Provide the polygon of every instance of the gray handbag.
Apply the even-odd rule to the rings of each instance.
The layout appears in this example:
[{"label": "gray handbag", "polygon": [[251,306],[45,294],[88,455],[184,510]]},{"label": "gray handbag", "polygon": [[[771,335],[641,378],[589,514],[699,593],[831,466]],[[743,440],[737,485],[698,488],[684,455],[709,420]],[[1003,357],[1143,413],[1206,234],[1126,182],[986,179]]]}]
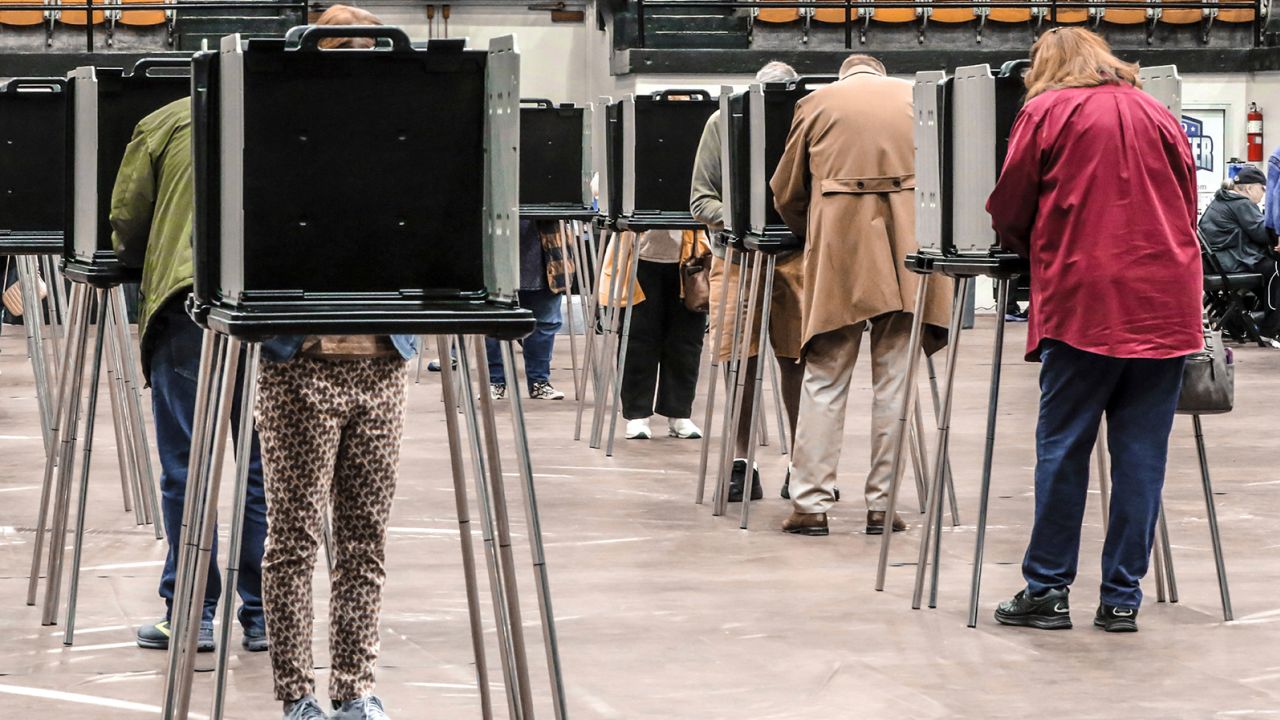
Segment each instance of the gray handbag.
[{"label": "gray handbag", "polygon": [[1187,357],[1184,368],[1182,388],[1177,407],[1178,414],[1205,415],[1228,413],[1233,409],[1234,397],[1234,358],[1230,350],[1226,348],[1220,331],[1212,331],[1206,328],[1204,333],[1205,349]]}]

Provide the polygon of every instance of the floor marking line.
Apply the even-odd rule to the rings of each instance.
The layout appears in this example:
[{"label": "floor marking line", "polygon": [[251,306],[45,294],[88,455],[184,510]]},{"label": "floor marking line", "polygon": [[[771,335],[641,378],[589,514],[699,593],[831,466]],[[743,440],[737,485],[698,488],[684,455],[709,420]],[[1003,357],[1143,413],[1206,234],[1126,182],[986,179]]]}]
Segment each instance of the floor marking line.
[{"label": "floor marking line", "polygon": [[[43,699],[60,702],[75,703],[115,709],[154,714],[162,714],[162,708],[158,706],[119,700],[84,694],[19,686],[0,684],[0,693]],[[206,716],[193,714],[189,717],[204,720]]]}]

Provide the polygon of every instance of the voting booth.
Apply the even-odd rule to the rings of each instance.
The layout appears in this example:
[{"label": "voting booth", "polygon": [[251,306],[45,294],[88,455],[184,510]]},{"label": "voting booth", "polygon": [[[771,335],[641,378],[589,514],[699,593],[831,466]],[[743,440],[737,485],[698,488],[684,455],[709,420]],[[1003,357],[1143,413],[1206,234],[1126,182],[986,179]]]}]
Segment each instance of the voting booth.
[{"label": "voting booth", "polygon": [[571,104],[557,104],[545,99],[527,99],[520,102],[520,137],[519,188],[521,217],[558,220],[587,219],[594,215],[591,186],[593,111],[591,107]]},{"label": "voting booth", "polygon": [[[217,52],[199,52],[193,60],[193,140],[197,189],[194,240],[195,285],[187,310],[204,329],[193,452],[175,594],[174,623],[164,701],[164,718],[185,718],[189,712],[196,643],[215,530],[216,511],[234,389],[238,381],[246,408],[241,417],[238,448],[249,448],[261,340],[278,335],[405,334],[434,336],[442,359],[444,406],[481,715],[489,718],[493,711],[469,505],[468,470],[473,468],[505,695],[512,717],[533,717],[534,706],[494,410],[487,388],[484,336],[502,339],[505,360],[514,367],[513,340],[533,331],[533,314],[517,306],[519,229],[519,57],[512,37],[494,39],[487,50],[468,49],[464,40],[435,40],[415,46],[402,29],[389,26],[304,26],[279,39],[224,38]],[[522,408],[516,396],[511,412],[543,641],[556,717],[564,717],[564,693]],[[220,643],[211,717],[222,717],[246,484],[249,456],[238,451]],[[322,49],[321,39],[371,37],[374,48]],[[454,408],[464,410],[465,434]],[[447,358],[457,357],[460,380]]]}]

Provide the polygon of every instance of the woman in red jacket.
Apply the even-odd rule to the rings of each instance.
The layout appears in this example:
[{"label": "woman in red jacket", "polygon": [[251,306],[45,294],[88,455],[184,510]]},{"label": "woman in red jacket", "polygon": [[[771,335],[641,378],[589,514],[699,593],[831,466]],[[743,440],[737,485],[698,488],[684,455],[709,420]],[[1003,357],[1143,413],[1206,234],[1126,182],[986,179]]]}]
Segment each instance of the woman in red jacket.
[{"label": "woman in red jacket", "polygon": [[1071,627],[1067,594],[1076,574],[1091,455],[1102,416],[1106,416],[1112,464],[1110,523],[1102,554],[1101,602],[1093,623],[1109,631],[1134,631],[1160,506],[1168,444],[1186,356],[1202,349],[1201,318],[1202,273],[1196,236],[1196,181],[1189,143],[1177,119],[1155,99],[1138,89],[1137,67],[1118,60],[1100,36],[1079,28],[1060,28],[1045,34],[1032,48],[1026,101],[1011,133],[1005,165],[987,207],[1003,247],[1030,258],[1033,282],[1027,358],[1042,362],[1037,447],[1035,522],[1022,570],[1028,587],[995,611],[998,622],[1050,629]]}]

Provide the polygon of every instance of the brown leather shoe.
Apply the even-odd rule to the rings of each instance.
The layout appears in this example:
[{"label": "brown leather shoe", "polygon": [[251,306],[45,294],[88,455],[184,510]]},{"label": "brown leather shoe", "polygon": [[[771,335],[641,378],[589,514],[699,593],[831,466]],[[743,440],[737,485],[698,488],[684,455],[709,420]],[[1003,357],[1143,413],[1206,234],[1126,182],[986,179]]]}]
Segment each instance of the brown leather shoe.
[{"label": "brown leather shoe", "polygon": [[[886,512],[882,511],[867,511],[866,532],[869,535],[883,535],[884,529]],[[893,532],[901,532],[907,530],[908,526],[902,518],[895,512],[893,524]]]},{"label": "brown leather shoe", "polygon": [[788,533],[812,536],[827,536],[829,532],[826,514],[822,513],[807,514],[794,512],[783,522],[782,530]]}]

